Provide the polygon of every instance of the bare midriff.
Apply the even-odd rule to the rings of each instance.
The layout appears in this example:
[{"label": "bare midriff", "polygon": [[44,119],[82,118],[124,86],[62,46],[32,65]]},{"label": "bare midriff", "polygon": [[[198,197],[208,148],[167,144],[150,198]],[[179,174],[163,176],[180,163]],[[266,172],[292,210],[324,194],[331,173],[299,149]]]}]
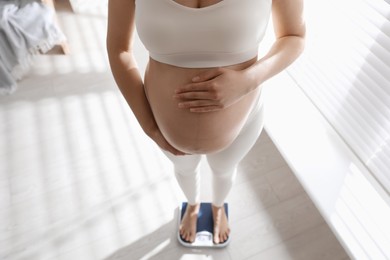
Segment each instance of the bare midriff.
[{"label": "bare midriff", "polygon": [[[229,146],[237,136],[245,123],[260,92],[259,88],[250,92],[232,105],[217,111],[201,113],[190,112],[189,110],[178,107],[179,100],[173,98],[176,89],[181,85],[190,83],[193,77],[210,68],[182,68],[159,62],[150,58],[145,73],[144,81],[145,89],[154,117],[160,130],[168,142],[177,149],[183,152],[191,154],[203,154],[217,152]],[[257,61],[257,57],[245,62],[224,67],[235,70],[242,70],[250,66]],[[243,86],[236,86],[239,88]]]}]

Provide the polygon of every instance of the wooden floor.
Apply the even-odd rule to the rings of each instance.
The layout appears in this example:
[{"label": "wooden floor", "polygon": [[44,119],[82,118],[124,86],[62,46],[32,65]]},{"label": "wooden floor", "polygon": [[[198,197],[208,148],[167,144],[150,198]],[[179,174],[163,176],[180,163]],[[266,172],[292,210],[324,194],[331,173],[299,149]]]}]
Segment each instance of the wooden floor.
[{"label": "wooden floor", "polygon": [[[231,243],[227,248],[215,250],[193,250],[181,247],[176,240],[178,205],[184,199],[172,173],[172,166],[156,146],[142,132],[116,87],[108,67],[105,46],[106,17],[104,8],[96,8],[87,13],[75,14],[64,12],[59,14],[59,20],[69,40],[71,54],[67,56],[39,56],[33,68],[13,95],[0,97],[0,259],[7,260],[25,259],[32,260],[55,259],[77,260],[108,259],[273,259],[348,259],[347,255],[267,135],[264,130],[255,146],[241,164],[237,180],[228,200],[230,209]],[[207,165],[203,163],[202,196],[205,201],[210,199],[209,177],[210,173]],[[146,61],[145,52],[137,39],[137,53],[140,69],[144,68]]]}]

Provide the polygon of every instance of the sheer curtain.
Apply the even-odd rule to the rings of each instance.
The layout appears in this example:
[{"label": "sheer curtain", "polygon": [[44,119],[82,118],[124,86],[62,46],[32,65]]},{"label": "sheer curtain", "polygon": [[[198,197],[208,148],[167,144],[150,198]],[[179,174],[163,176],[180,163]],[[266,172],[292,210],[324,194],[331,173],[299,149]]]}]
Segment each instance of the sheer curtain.
[{"label": "sheer curtain", "polygon": [[306,50],[299,60],[287,70],[290,75],[302,89],[366,166],[386,191],[390,194],[390,0],[331,0],[325,1],[311,0],[305,2],[308,33]]}]

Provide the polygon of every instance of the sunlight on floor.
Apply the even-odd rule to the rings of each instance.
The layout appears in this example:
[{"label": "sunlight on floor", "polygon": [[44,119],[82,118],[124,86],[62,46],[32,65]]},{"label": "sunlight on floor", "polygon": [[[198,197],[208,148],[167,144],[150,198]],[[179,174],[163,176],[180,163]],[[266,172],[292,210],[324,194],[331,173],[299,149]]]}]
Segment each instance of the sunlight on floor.
[{"label": "sunlight on floor", "polygon": [[23,258],[40,259],[54,257],[58,259],[97,259],[138,240],[171,221],[181,195],[172,176],[170,164],[152,141],[144,134],[113,81],[107,60],[105,46],[106,8],[95,9],[81,14],[59,13],[60,24],[69,39],[71,54],[64,56],[38,56],[30,73],[12,96],[0,98],[0,156],[5,159],[0,164],[1,209],[0,216],[5,231],[0,234],[2,245],[0,252],[7,259]]},{"label": "sunlight on floor", "polygon": [[[143,133],[118,92],[107,90],[105,91],[55,97],[44,97],[39,100],[7,102],[1,105],[2,126],[0,138],[2,162],[1,167],[1,179],[4,195],[1,200],[4,211],[0,212],[2,222],[9,227],[7,232],[2,233],[2,239],[15,237],[9,247],[14,248],[24,247],[30,240],[50,233],[36,246],[25,249],[20,255],[30,255],[36,252],[53,255],[53,248],[61,248],[87,241],[93,246],[93,242],[110,236],[114,248],[138,239],[140,235],[157,228],[159,224],[172,219],[172,211],[177,205],[177,189],[171,175],[171,166],[155,146]],[[93,248],[89,250],[91,254],[99,248]],[[73,235],[77,238],[69,240]],[[148,158],[153,162],[148,164]],[[160,216],[157,222],[156,216]]]},{"label": "sunlight on floor", "polygon": [[158,245],[153,249],[141,258],[139,259],[142,260],[146,260],[151,258],[154,257],[166,247],[170,242],[170,240],[168,239]]}]

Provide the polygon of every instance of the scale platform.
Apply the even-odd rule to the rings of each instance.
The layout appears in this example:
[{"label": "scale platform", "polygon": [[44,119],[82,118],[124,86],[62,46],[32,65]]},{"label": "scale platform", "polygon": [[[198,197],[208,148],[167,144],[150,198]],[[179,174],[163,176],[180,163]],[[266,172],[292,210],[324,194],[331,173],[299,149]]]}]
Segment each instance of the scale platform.
[{"label": "scale platform", "polygon": [[[213,223],[211,203],[201,203],[197,223],[197,232],[196,237],[194,242],[192,243],[187,242],[181,238],[179,231],[177,232],[179,241],[183,246],[195,248],[193,247],[200,247],[219,248],[226,247],[230,241],[230,237],[223,243],[218,244],[214,244],[213,239]],[[181,220],[184,215],[187,205],[184,201],[180,207],[179,214],[179,225],[180,227]],[[226,214],[228,218],[228,205],[226,202],[224,205]]]}]

